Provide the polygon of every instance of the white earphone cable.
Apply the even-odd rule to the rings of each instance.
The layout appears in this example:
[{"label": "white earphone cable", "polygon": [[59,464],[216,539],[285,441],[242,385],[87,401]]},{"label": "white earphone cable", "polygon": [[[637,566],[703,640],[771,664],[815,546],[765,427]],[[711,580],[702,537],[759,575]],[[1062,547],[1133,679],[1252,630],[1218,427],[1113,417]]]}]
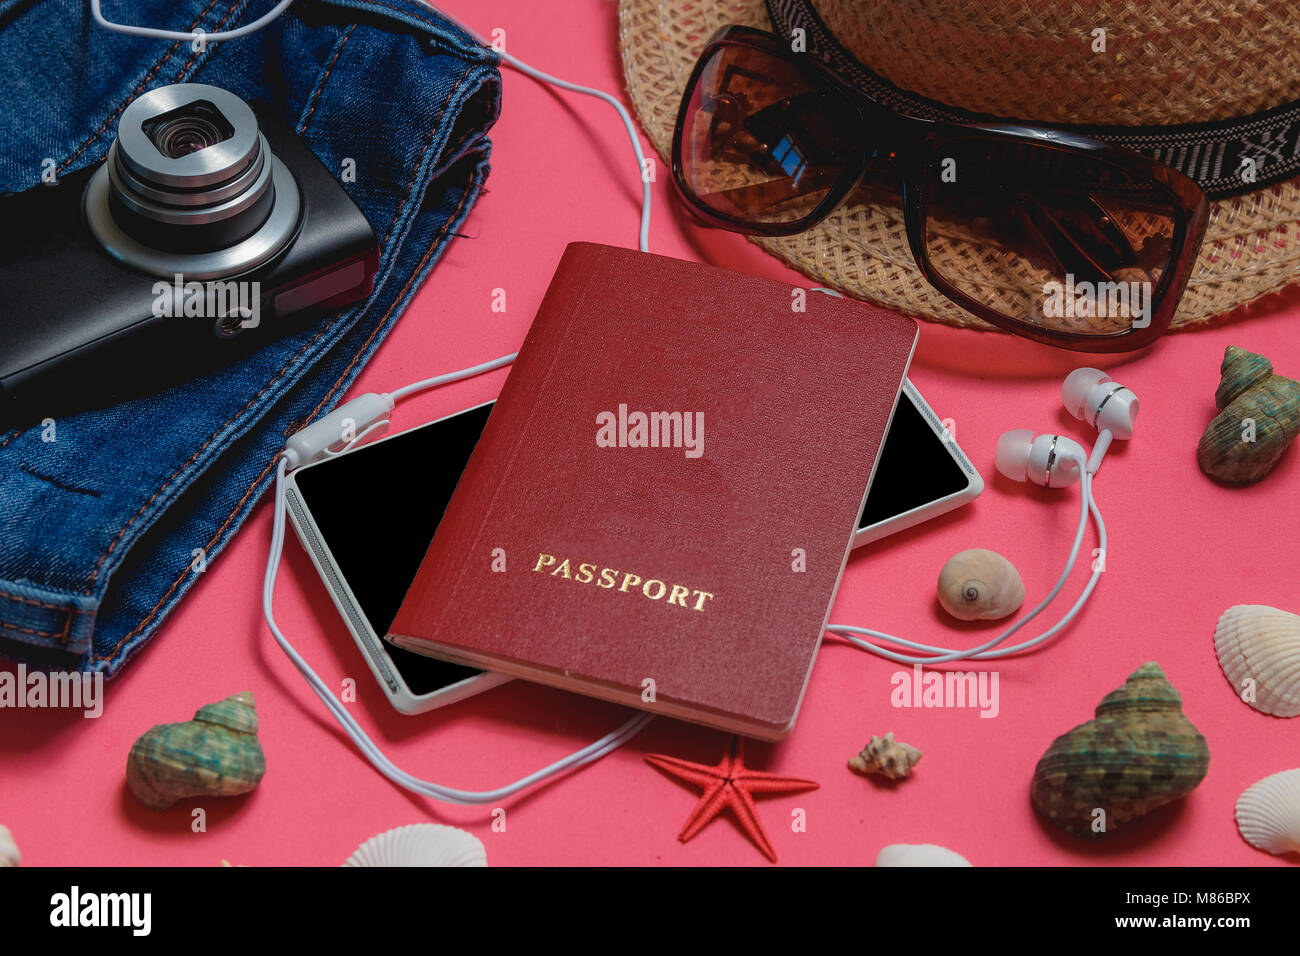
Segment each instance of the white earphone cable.
[{"label": "white earphone cable", "polygon": [[603,91],[562,80],[531,67],[505,51],[499,51],[499,55],[518,70],[536,79],[567,90],[599,98],[613,107],[617,112],[625,127],[638,163],[638,176],[642,184],[641,214],[638,247],[641,252],[649,252],[649,231],[652,196],[650,181],[647,174],[648,165],[633,120],[625,107],[613,96]]},{"label": "white earphone cable", "polygon": [[[849,625],[829,624],[825,630],[867,651],[900,663],[919,664],[936,664],[968,659],[984,660],[1004,657],[1030,649],[1051,638],[1071,622],[1095,589],[1104,566],[1107,544],[1107,532],[1091,488],[1093,477],[1086,469],[1084,460],[1078,458],[1081,470],[1081,510],[1080,519],[1066,565],[1052,590],[1034,609],[988,642],[966,650],[955,650],[911,641],[878,631]],[[1076,564],[1090,512],[1097,527],[1101,561],[1095,562],[1090,579],[1077,600],[1060,620],[1045,632],[1029,640],[1004,648],[997,646],[1021,629],[1045,609],[1062,590]],[[852,635],[861,635],[899,646],[926,652],[929,656],[908,655],[861,639]]]},{"label": "white earphone cable", "polygon": [[339,701],[283,634],[275,620],[273,607],[274,589],[283,550],[286,521],[285,477],[288,463],[281,458],[276,469],[272,540],[263,585],[263,610],[266,621],[276,641],[317,695],[377,770],[400,786],[419,794],[443,801],[462,804],[483,804],[498,801],[564,771],[598,760],[630,739],[652,719],[652,714],[639,713],[615,730],[589,745],[511,784],[488,791],[471,791],[452,788],[417,778],[393,764],[365,732],[343,703]]},{"label": "white earphone cable", "polygon": [[285,12],[294,0],[281,0],[273,8],[260,18],[234,30],[205,33],[201,30],[177,31],[118,23],[107,20],[103,15],[101,7],[101,0],[90,0],[91,14],[97,25],[114,32],[157,39],[177,41],[201,40],[205,43],[234,40],[260,30]]},{"label": "white earphone cable", "polygon": [[472,367],[418,381],[387,394],[395,402],[419,391],[436,387],[493,370],[513,363],[517,356],[516,352]]}]

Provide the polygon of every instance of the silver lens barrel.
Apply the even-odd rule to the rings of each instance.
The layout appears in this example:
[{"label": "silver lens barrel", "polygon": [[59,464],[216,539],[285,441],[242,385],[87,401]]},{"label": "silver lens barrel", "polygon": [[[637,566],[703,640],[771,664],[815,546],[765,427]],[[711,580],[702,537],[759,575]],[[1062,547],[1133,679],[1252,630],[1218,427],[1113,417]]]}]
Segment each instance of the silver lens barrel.
[{"label": "silver lens barrel", "polygon": [[244,101],[225,90],[205,84],[178,84],[152,90],[135,99],[120,116],[117,138],[103,167],[93,175],[83,199],[88,225],[105,250],[134,269],[169,277],[179,272],[197,279],[240,274],[265,263],[284,249],[296,233],[301,203],[292,175],[272,153],[252,111]]}]

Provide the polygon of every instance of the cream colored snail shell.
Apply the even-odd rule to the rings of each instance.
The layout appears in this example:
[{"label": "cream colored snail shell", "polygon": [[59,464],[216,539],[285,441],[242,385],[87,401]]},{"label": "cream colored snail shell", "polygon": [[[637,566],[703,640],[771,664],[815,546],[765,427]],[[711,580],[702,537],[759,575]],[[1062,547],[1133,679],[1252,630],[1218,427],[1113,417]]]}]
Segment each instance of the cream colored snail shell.
[{"label": "cream colored snail shell", "polygon": [[939,601],[948,613],[961,620],[994,620],[1004,618],[1015,612],[1023,602],[1026,592],[1021,578],[1015,567],[1005,558],[996,552],[984,549],[970,549],[958,553],[948,560],[941,571],[937,587]]}]

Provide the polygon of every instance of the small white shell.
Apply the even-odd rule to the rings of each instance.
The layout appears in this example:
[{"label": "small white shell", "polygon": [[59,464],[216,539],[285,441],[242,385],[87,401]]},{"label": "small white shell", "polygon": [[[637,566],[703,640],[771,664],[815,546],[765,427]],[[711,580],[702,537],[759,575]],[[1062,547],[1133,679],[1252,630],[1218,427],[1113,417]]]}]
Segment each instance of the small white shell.
[{"label": "small white shell", "polygon": [[971,863],[959,854],[938,845],[928,844],[913,845],[907,844],[896,844],[884,847],[877,856],[874,866],[881,867],[972,867]]},{"label": "small white shell", "polygon": [[1242,837],[1257,848],[1276,854],[1300,852],[1300,769],[1290,769],[1264,778],[1246,789],[1238,799],[1235,811],[1236,821]]},{"label": "small white shell", "polygon": [[1242,699],[1259,711],[1281,717],[1300,716],[1300,616],[1263,605],[1237,605],[1226,610],[1218,621],[1215,633],[1215,649],[1221,667],[1239,697],[1247,690],[1254,691]]},{"label": "small white shell", "polygon": [[1004,557],[996,552],[985,549],[970,549],[958,553],[948,560],[940,572],[937,587],[939,601],[948,613],[961,620],[995,620],[1007,617],[1016,611],[1024,601],[1025,591],[1022,579],[1015,567]]},{"label": "small white shell", "polygon": [[21,865],[21,854],[10,830],[5,825],[0,825],[0,867],[16,867]]},{"label": "small white shell", "polygon": [[432,824],[412,824],[384,832],[364,842],[343,865],[349,867],[487,867],[485,848],[481,841],[470,833],[455,827]]}]

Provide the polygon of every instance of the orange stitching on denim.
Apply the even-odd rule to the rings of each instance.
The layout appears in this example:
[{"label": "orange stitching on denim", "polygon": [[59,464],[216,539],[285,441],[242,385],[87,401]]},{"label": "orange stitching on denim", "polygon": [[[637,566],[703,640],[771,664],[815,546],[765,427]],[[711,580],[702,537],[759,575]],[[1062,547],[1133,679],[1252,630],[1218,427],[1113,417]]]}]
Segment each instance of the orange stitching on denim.
[{"label": "orange stitching on denim", "polygon": [[0,597],[21,603],[46,609],[59,611],[74,615],[92,613],[91,609],[78,609],[41,601],[9,593],[4,591],[0,591]]},{"label": "orange stitching on denim", "polygon": [[[432,253],[438,247],[435,241],[418,265],[386,314],[351,361],[334,385],[306,420],[309,421],[315,417],[334,394],[384,325],[398,303],[402,301]],[[467,189],[454,214],[447,220],[450,224],[458,219],[473,189]],[[440,230],[440,238],[446,234],[446,230]]]},{"label": "orange stitching on denim", "polygon": [[411,176],[404,188],[406,193],[395,214],[387,232],[386,239],[390,237],[400,218],[406,204],[411,198],[411,188],[427,153],[438,130],[446,111],[455,95],[470,73],[479,65],[471,63],[466,70],[456,82],[449,93],[431,127],[430,133],[422,150],[420,161],[414,165]]},{"label": "orange stitching on denim", "polygon": [[57,639],[60,635],[57,633],[38,630],[11,624],[0,620],[0,629],[10,630],[30,635],[53,638]]},{"label": "orange stitching on denim", "polygon": [[[127,641],[136,636],[151,622],[161,608],[170,598],[189,572],[188,566],[176,579],[158,602],[135,628],[122,637],[114,647],[105,655],[92,655],[92,662],[112,659]],[[204,546],[205,550],[211,548],[220,538],[261,480],[275,467],[278,454],[253,481],[209,542]]]},{"label": "orange stitching on denim", "polygon": [[[450,91],[431,127],[430,133],[425,142],[418,162],[414,164],[410,178],[403,188],[406,193],[385,232],[384,244],[388,242],[396,227],[406,203],[411,197],[411,188],[429,150],[447,109],[458,90],[475,65],[471,64]],[[286,437],[319,414],[324,406],[336,392],[341,382],[355,365],[360,355],[369,345],[393,311],[391,306],[388,311],[339,379],[308,416],[290,423],[283,432]],[[394,301],[394,306],[403,299],[419,270],[412,275]],[[454,221],[459,215],[469,194],[468,190],[453,215],[448,221]]]},{"label": "orange stitching on denim", "polygon": [[[112,114],[107,117],[97,131],[88,139],[61,165],[56,170],[56,176],[64,171],[92,144],[102,136],[109,126],[124,110],[129,103],[151,82],[154,77],[179,49],[185,41],[176,41],[161,60],[159,60],[130,95]],[[191,25],[189,31],[193,31],[219,0],[211,0]]]},{"label": "orange stitching on denim", "polygon": [[438,22],[427,18],[417,13],[376,0],[370,0],[374,5],[381,6],[420,21],[434,27],[441,26]]},{"label": "orange stitching on denim", "polygon": [[[306,350],[312,346],[334,325],[330,322],[286,364],[275,377],[256,393],[244,407],[216,430],[202,446],[164,482],[130,519],[101,555],[92,572],[84,595],[92,593],[103,564],[116,548],[131,527],[184,470],[190,466],[216,439],[217,435],[253,405]],[[433,137],[452,98],[475,65],[471,64],[449,93],[427,140],[419,163],[415,165],[410,179],[405,187],[408,193],[403,199],[388,228],[385,241],[390,237],[410,196],[409,191],[424,157],[431,145]]]},{"label": "orange stitching on denim", "polygon": [[70,636],[71,616],[65,622],[63,628],[57,632],[50,632],[29,628],[0,621],[0,629],[9,630],[30,635],[54,639],[66,645]]},{"label": "orange stitching on denim", "polygon": [[325,86],[333,71],[344,46],[350,37],[357,24],[353,23],[349,25],[338,42],[322,76],[311,96],[311,105],[299,125],[297,130],[300,135],[305,131],[318,105]]},{"label": "orange stitching on denim", "polygon": [[[215,26],[211,32],[219,32],[235,14],[247,5],[247,0],[238,0],[226,14]],[[173,82],[178,84],[190,69],[204,53],[206,49],[206,44],[194,53],[189,60],[176,75]]]},{"label": "orange stitching on denim", "polygon": [[334,323],[330,322],[309,342],[290,358],[278,373],[252,397],[247,404],[216,429],[204,444],[161,485],[131,518],[101,556],[90,576],[90,586],[82,593],[89,594],[93,591],[93,585],[105,561],[120,542],[131,526],[171,484],[177,477],[196,460],[217,439],[218,435],[256,403],[267,390],[272,387],[291,365],[329,331]]},{"label": "orange stitching on denim", "polygon": [[116,548],[130,528],[184,470],[188,468],[212,443],[222,431],[251,407],[268,389],[274,385],[290,366],[332,328],[335,321],[331,321],[309,342],[304,345],[282,368],[278,373],[251,398],[249,402],[215,431],[203,445],[164,482],[123,527],[101,555],[92,571],[87,589],[83,593],[89,595],[92,591],[103,564]]}]

